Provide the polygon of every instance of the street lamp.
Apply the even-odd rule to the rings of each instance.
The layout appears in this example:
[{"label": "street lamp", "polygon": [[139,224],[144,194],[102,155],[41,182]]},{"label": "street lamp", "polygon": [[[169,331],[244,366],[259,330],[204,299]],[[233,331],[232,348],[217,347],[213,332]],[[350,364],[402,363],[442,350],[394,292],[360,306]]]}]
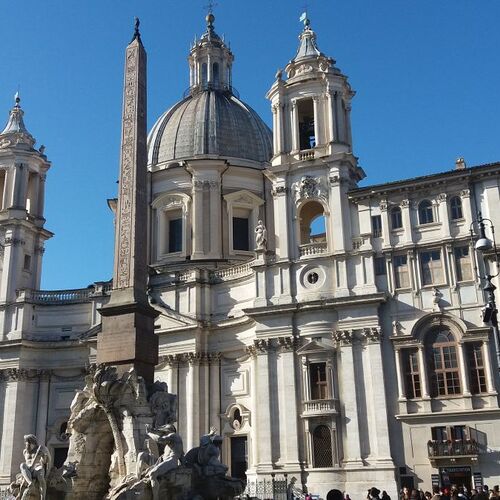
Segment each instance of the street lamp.
[{"label": "street lamp", "polygon": [[[477,222],[479,230],[479,237],[474,245],[474,232],[473,228],[475,221],[470,226],[471,240],[477,253],[482,255],[485,269],[485,274],[482,279],[487,283],[483,287],[486,297],[486,303],[482,315],[483,323],[491,325],[493,331],[497,361],[497,366],[500,371],[500,341],[498,323],[498,312],[495,299],[495,293],[496,287],[492,284],[492,279],[500,275],[498,254],[495,241],[494,226],[490,219],[483,218],[479,211]],[[488,267],[486,264],[485,254],[493,250],[495,256],[496,270],[496,274],[491,274],[487,271]],[[488,224],[492,237],[491,241],[486,235],[486,226],[485,221]],[[478,275],[477,268],[475,265],[476,275]]]}]

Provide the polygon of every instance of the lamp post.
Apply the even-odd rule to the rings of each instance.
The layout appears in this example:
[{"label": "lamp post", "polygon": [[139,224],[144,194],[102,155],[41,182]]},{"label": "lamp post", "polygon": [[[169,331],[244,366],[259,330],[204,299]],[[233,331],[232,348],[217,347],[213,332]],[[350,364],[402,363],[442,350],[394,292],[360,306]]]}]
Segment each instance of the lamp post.
[{"label": "lamp post", "polygon": [[[500,371],[500,342],[498,322],[498,312],[495,297],[495,293],[496,287],[492,284],[492,279],[498,276],[500,272],[498,264],[499,264],[498,255],[495,238],[494,226],[491,220],[482,217],[481,212],[479,212],[476,220],[479,230],[479,237],[474,245],[476,252],[482,256],[485,269],[485,274],[482,279],[487,283],[483,287],[483,291],[485,292],[487,301],[482,314],[483,323],[491,325],[494,338],[497,362],[497,367]],[[496,274],[491,274],[487,271],[488,267],[486,264],[485,254],[491,251],[494,252],[496,266],[497,266]],[[486,226],[485,221],[488,225],[492,236],[492,241],[486,235]],[[474,239],[473,222],[470,229],[472,244]]]}]

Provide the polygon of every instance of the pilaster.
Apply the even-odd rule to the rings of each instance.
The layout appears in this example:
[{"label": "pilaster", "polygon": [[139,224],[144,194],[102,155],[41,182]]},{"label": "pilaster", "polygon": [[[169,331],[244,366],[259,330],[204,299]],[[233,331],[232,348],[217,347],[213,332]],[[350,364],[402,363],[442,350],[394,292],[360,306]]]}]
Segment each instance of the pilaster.
[{"label": "pilaster", "polygon": [[280,393],[282,397],[280,414],[282,415],[281,422],[284,427],[284,431],[283,435],[285,439],[280,443],[280,449],[285,450],[285,467],[290,470],[296,470],[300,467],[299,452],[299,442],[298,417],[300,411],[297,404],[298,391],[297,390],[296,370],[295,341],[294,337],[281,337],[278,339],[279,345],[280,375]]},{"label": "pilaster", "polygon": [[271,413],[271,400],[269,364],[269,358],[270,352],[273,348],[272,341],[268,339],[258,339],[254,343],[256,358],[256,369],[257,401],[255,401],[256,427],[256,438],[259,443],[266,443],[263,445],[258,446],[258,454],[257,473],[264,473],[273,471],[273,463],[272,456],[273,442],[272,423],[273,419]]},{"label": "pilaster", "polygon": [[344,405],[343,426],[344,458],[343,463],[346,468],[351,467],[357,468],[364,465],[361,456],[359,411],[358,402],[359,394],[358,396],[359,388],[356,379],[356,372],[358,367],[355,352],[356,344],[353,330],[342,330],[334,332],[333,339],[340,343],[340,364],[339,376],[341,383],[341,392],[340,397]]}]

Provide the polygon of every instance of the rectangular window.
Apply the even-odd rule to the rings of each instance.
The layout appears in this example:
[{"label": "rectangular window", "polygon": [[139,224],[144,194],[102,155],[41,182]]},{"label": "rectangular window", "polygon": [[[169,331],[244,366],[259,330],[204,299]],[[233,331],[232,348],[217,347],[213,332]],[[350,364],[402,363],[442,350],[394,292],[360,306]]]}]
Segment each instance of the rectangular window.
[{"label": "rectangular window", "polygon": [[441,427],[435,427],[431,428],[431,432],[432,438],[435,441],[447,441],[448,437],[448,431],[447,427],[443,426],[439,426]]},{"label": "rectangular window", "polygon": [[27,254],[25,254],[24,257],[24,262],[23,269],[29,271],[31,268],[31,255]]},{"label": "rectangular window", "polygon": [[180,252],[182,251],[182,221],[181,217],[176,219],[170,219],[168,223],[169,224],[168,245],[168,249],[169,253]]},{"label": "rectangular window", "polygon": [[385,257],[376,257],[374,260],[375,274],[377,276],[387,275],[386,268],[386,261]]},{"label": "rectangular window", "polygon": [[399,229],[403,227],[402,219],[402,215],[401,208],[399,207],[395,207],[395,208],[391,210],[391,225],[392,229]]},{"label": "rectangular window", "polygon": [[311,363],[309,367],[310,380],[311,398],[313,400],[319,400],[328,398],[328,390],[326,370],[326,363]]},{"label": "rectangular window", "polygon": [[469,246],[464,246],[460,247],[455,247],[454,252],[456,267],[457,277],[457,281],[470,281],[473,279],[472,274],[472,268],[469,253]]},{"label": "rectangular window", "polygon": [[407,261],[407,255],[396,255],[393,259],[395,278],[395,288],[408,288],[410,285],[408,264]]},{"label": "rectangular window", "polygon": [[444,280],[440,249],[431,251],[421,252],[420,257],[422,276],[422,285],[442,284]]},{"label": "rectangular window", "polygon": [[470,388],[472,394],[478,394],[487,392],[485,371],[483,357],[482,343],[479,342],[465,343],[469,368]]},{"label": "rectangular window", "polygon": [[233,217],[233,249],[238,250],[249,251],[249,222],[248,218]]},{"label": "rectangular window", "polygon": [[403,352],[406,395],[411,399],[421,397],[421,385],[418,358],[418,350],[414,349],[411,350],[407,349]]},{"label": "rectangular window", "polygon": [[376,215],[371,217],[372,231],[372,236],[375,237],[381,237],[382,235],[382,219],[380,215]]}]

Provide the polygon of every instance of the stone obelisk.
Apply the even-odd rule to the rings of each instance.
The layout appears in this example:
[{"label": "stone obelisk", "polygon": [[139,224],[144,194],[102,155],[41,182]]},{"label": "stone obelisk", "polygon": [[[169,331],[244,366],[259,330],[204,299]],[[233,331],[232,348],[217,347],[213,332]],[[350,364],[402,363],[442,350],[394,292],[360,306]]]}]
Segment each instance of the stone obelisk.
[{"label": "stone obelisk", "polygon": [[101,309],[102,321],[102,333],[98,334],[97,351],[97,362],[116,366],[120,374],[133,367],[150,384],[154,378],[154,370],[158,360],[158,338],[154,332],[154,319],[159,313],[149,305],[147,294],[147,232],[148,210],[147,185],[147,128],[146,53],[140,37],[138,18],[136,20],[134,37],[126,49],[119,186],[118,203],[116,217],[113,285],[109,303]]}]

